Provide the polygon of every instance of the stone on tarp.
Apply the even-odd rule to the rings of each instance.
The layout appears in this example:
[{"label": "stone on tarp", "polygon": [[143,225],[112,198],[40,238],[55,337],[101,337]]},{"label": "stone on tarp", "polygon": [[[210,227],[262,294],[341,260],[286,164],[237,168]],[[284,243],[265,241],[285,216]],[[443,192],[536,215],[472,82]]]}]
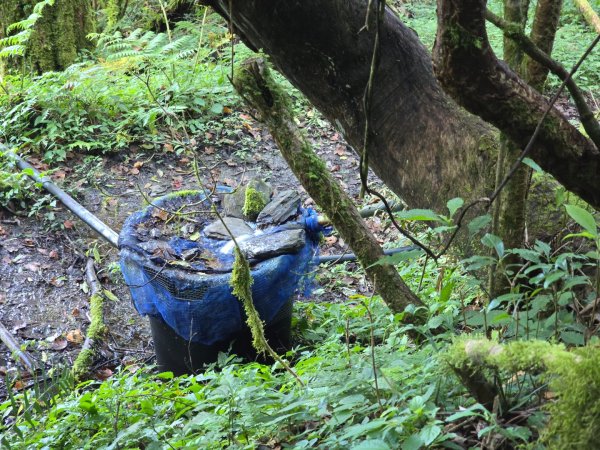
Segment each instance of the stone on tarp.
[{"label": "stone on tarp", "polygon": [[242,252],[248,259],[265,259],[274,257],[279,255],[298,252],[305,244],[305,231],[301,229],[295,229],[260,235],[253,237],[239,244]]},{"label": "stone on tarp", "polygon": [[[254,233],[254,230],[241,219],[232,217],[224,217],[223,220],[229,229],[235,238],[245,235]],[[220,219],[204,227],[204,232],[208,238],[223,240],[228,240],[232,238]]]},{"label": "stone on tarp", "polygon": [[[240,186],[237,190],[230,194],[224,195],[223,204],[224,215],[254,221],[262,209],[269,201],[273,191],[269,184],[257,178],[253,178],[245,185]],[[249,194],[258,194],[258,206],[254,200],[251,205],[246,205],[247,192],[250,188]],[[250,206],[248,214],[245,213],[245,206]],[[256,195],[250,195],[250,198],[257,200]]]},{"label": "stone on tarp", "polygon": [[272,201],[268,203],[258,216],[257,222],[261,228],[272,225],[281,224],[294,217],[297,215],[301,200],[299,194],[293,190],[287,190],[279,193],[274,197]]}]

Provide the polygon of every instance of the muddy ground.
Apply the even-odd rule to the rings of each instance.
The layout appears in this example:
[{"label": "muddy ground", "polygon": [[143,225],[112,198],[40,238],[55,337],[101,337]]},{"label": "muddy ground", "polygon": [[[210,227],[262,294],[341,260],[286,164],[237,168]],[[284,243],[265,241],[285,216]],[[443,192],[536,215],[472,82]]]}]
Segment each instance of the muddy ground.
[{"label": "muddy ground", "polygon": [[[78,353],[89,322],[89,309],[85,269],[87,257],[94,257],[99,278],[104,288],[113,293],[115,299],[107,301],[105,312],[109,332],[103,360],[93,369],[98,378],[109,376],[120,364],[153,362],[154,352],[146,319],[136,313],[118,267],[118,252],[61,205],[39,208],[33,200],[23,209],[15,205],[15,211],[0,210],[0,317],[2,323],[19,343],[48,368],[62,364],[70,366]],[[179,190],[199,187],[191,167],[191,158],[196,157],[202,169],[203,182],[210,186],[214,181],[233,187],[253,176],[259,176],[278,190],[291,188],[298,189],[306,207],[312,203],[282,158],[270,135],[246,114],[237,113],[216,124],[215,129],[194,138],[192,154],[178,154],[177,147],[169,143],[160,145],[134,144],[128,150],[94,156],[70,154],[64,164],[54,164],[53,180],[118,233],[126,218],[145,204],[140,190],[153,197]],[[358,158],[335,131],[325,121],[306,119],[303,125],[315,148],[333,174],[359,203]],[[317,278],[319,284],[308,301],[343,301],[348,292],[369,293],[369,287],[356,271],[356,263],[347,263],[343,270],[322,267]],[[0,342],[0,400],[5,396],[4,373],[15,371],[15,363],[7,348]],[[338,254],[348,250],[342,240],[334,235],[325,239],[321,250],[322,254]],[[382,241],[390,241],[393,233],[382,226],[380,219],[372,218],[369,222]],[[50,168],[31,155],[29,159],[40,171]],[[42,199],[47,192],[36,192],[33,198]],[[371,183],[380,184],[373,175]]]}]

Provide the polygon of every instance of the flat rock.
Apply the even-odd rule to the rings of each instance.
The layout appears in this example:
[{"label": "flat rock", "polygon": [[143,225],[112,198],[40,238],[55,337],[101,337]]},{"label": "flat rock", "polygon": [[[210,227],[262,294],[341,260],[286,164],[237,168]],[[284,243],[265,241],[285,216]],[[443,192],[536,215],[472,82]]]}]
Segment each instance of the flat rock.
[{"label": "flat rock", "polygon": [[250,188],[254,189],[264,196],[268,203],[273,191],[270,185],[263,181],[257,178],[253,178],[245,185],[240,186],[233,193],[224,195],[223,200],[223,209],[226,216],[238,218],[242,218],[248,220],[255,220],[257,217],[248,217],[243,213],[246,196],[246,190]]},{"label": "flat rock", "polygon": [[243,254],[248,258],[255,259],[265,259],[284,254],[294,253],[300,250],[305,244],[305,230],[288,230],[275,233],[259,235],[251,238],[239,244]]},{"label": "flat rock", "polygon": [[[224,217],[223,220],[235,238],[245,235],[254,233],[254,230],[241,219],[232,217]],[[221,221],[218,220],[204,227],[204,232],[208,238],[223,240],[230,240],[231,237]]]},{"label": "flat rock", "polygon": [[274,197],[272,201],[268,203],[258,216],[257,221],[260,227],[265,227],[270,225],[281,224],[297,215],[298,209],[301,200],[299,194],[293,190],[287,190],[281,192]]}]

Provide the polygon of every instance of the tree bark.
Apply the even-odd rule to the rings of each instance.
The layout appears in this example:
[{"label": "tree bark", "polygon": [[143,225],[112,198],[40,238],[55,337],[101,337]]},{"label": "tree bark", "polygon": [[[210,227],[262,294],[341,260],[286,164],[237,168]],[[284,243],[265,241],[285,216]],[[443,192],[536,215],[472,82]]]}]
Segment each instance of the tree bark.
[{"label": "tree bark", "polygon": [[[496,58],[490,46],[485,29],[485,0],[438,0],[438,30],[434,54],[436,74],[447,92],[469,110],[501,129],[516,143],[524,147],[531,137],[548,104],[545,98],[521,79],[517,74]],[[543,124],[538,138],[529,156],[567,188],[596,208],[600,208],[600,152],[590,140],[585,137],[554,107]]]},{"label": "tree bark", "polygon": [[[459,196],[469,199],[481,196],[493,189],[497,134],[492,127],[461,109],[442,91],[433,74],[430,56],[413,31],[404,25],[388,10],[385,14],[381,28],[380,56],[373,87],[370,118],[369,162],[372,169],[389,187],[412,207],[426,207],[444,211],[446,200]],[[252,49],[261,49],[270,56],[272,62],[343,134],[349,144],[359,151],[362,147],[364,124],[362,98],[369,74],[375,32],[364,29],[368,0],[293,1],[285,0],[245,0],[232,2],[231,17],[235,30]],[[209,0],[210,4],[229,21],[229,0]]]},{"label": "tree bark", "polygon": [[587,0],[574,0],[574,2],[589,25],[598,33],[600,33],[600,19],[597,14],[591,6]]},{"label": "tree bark", "polygon": [[[32,34],[27,46],[26,59],[36,72],[55,71],[62,70],[74,63],[79,50],[89,47],[91,43],[87,40],[87,34],[93,31],[93,24],[91,7],[87,0],[56,0],[54,6],[47,6],[43,9],[42,16],[36,23]],[[0,39],[6,35],[6,28],[13,23],[26,18],[32,13],[37,0],[1,0],[0,5]]]}]

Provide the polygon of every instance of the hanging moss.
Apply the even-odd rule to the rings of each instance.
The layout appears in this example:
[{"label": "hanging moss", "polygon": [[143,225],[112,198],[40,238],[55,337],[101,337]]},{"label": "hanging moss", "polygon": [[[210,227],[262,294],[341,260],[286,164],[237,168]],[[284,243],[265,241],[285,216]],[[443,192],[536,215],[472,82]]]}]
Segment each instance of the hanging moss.
[{"label": "hanging moss", "polygon": [[253,345],[257,352],[265,354],[268,350],[264,334],[264,326],[253,303],[251,289],[253,282],[248,261],[244,258],[237,246],[234,251],[235,255],[235,259],[230,280],[233,295],[241,301],[247,318],[246,321],[251,331],[253,339]]}]

